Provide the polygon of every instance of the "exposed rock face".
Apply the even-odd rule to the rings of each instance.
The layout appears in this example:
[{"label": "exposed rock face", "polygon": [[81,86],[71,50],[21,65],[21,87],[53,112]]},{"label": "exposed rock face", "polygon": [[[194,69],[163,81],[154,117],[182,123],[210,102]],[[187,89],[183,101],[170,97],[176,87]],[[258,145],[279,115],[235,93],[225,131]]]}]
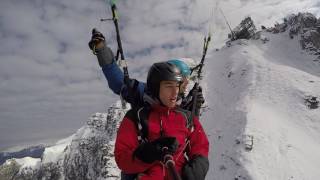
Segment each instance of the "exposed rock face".
[{"label": "exposed rock face", "polygon": [[301,45],[303,49],[306,49],[312,51],[318,51],[316,50],[320,49],[320,32],[319,32],[315,29],[311,29],[307,30],[304,30],[304,31],[301,36]]},{"label": "exposed rock face", "polygon": [[317,19],[313,14],[309,13],[302,13],[298,14],[298,19],[300,19],[301,25],[305,28],[311,28],[315,27],[317,23]]},{"label": "exposed rock face", "polygon": [[293,14],[285,18],[284,17],[284,22],[281,24],[275,24],[275,26],[271,28],[268,28],[267,31],[274,33],[288,32],[290,37],[290,38],[294,38],[296,35],[299,39],[300,37],[301,48],[311,52],[313,54],[319,54],[320,52],[320,17],[318,20],[313,14],[309,13],[299,13],[297,14]]},{"label": "exposed rock face", "polygon": [[290,26],[289,33],[291,37],[294,35],[301,34],[301,44],[302,48],[307,50],[314,51],[315,51],[320,48],[320,26],[318,25],[318,21],[316,17],[313,14],[309,13],[300,13],[297,15],[292,15],[288,17],[288,23]]},{"label": "exposed rock face", "polygon": [[125,113],[125,111],[115,106],[113,106],[108,109],[108,113],[97,113],[91,116],[87,123],[87,127],[78,131],[75,138],[72,142],[68,147],[66,154],[63,161],[63,173],[66,180],[69,179],[71,180],[76,179],[80,180],[103,179],[108,179],[112,178],[117,179],[119,176],[119,171],[114,161],[113,155],[114,145],[114,140],[119,123]]},{"label": "exposed rock face", "polygon": [[[120,109],[120,102],[118,105],[110,107],[107,113],[96,113],[91,116],[87,122],[87,125],[78,130],[72,137],[71,142],[69,142],[63,146],[59,145],[58,149],[62,147],[61,153],[60,150],[53,150],[54,153],[50,153],[48,149],[44,153],[43,157],[37,161],[36,165],[32,167],[24,167],[21,165],[14,159],[7,160],[7,162],[0,167],[0,178],[19,180],[33,180],[37,179],[46,180],[99,180],[107,179],[109,180],[116,179],[120,179],[120,170],[118,169],[114,160],[114,141],[119,123],[121,121],[127,110]],[[54,145],[51,149],[51,150],[56,148]]]},{"label": "exposed rock face", "polygon": [[108,161],[113,160],[107,157],[113,156],[113,143],[109,143],[114,139],[117,127],[117,123],[124,114],[117,110],[115,106],[108,109],[108,114],[101,113],[97,113],[91,117],[87,123],[89,128],[84,130],[80,135],[84,137],[80,137],[77,141],[72,141],[71,145],[69,145],[63,163],[65,178],[71,180],[75,179],[84,180],[106,178],[109,174],[106,169],[106,165],[108,165]]},{"label": "exposed rock face", "polygon": [[19,165],[16,161],[12,160],[8,160],[6,164],[4,164],[1,166],[0,167],[0,177],[4,179],[14,179],[15,175],[19,173],[19,168],[20,170],[21,165]]},{"label": "exposed rock face", "polygon": [[[269,39],[261,34],[262,31],[257,31],[256,27],[251,17],[246,17],[246,18],[242,20],[240,24],[235,28],[232,31],[228,36],[229,39],[226,43],[226,44],[229,48],[231,46],[231,42],[237,40],[241,40],[237,43],[241,43],[240,44],[244,42],[243,40],[247,40],[251,39],[256,40],[261,40],[263,44],[269,41]],[[266,30],[266,27],[264,26],[261,27],[262,30]]]},{"label": "exposed rock face", "polygon": [[251,39],[255,37],[256,29],[256,28],[252,19],[250,18],[252,17],[246,17],[245,19],[241,21],[241,22],[236,28],[232,30],[232,33],[228,35],[231,41],[233,41],[239,39]]}]

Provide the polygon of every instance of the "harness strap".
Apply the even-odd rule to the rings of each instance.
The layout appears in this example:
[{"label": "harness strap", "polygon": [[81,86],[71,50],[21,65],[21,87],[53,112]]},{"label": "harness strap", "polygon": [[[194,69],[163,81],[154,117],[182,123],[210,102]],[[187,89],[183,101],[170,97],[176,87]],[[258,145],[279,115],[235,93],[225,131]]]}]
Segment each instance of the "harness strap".
[{"label": "harness strap", "polygon": [[142,132],[142,130],[143,128],[141,124],[140,112],[142,111],[143,107],[141,108],[137,111],[137,116],[138,116],[136,124],[137,124],[138,130],[138,140],[140,144],[144,142],[147,142],[143,139],[142,135],[143,137]]},{"label": "harness strap", "polygon": [[[148,120],[150,112],[150,107],[142,107],[137,110],[136,109],[132,109],[127,112],[126,116],[133,120],[136,125],[136,127],[138,131],[138,137],[137,137],[140,144],[146,142],[148,142]],[[181,113],[184,117],[186,121],[186,126],[190,131],[191,134],[194,130],[194,127],[193,118],[190,111],[184,110],[180,108],[176,109],[176,113]],[[164,137],[163,128],[162,115],[160,113],[160,135]],[[188,136],[185,140],[186,144],[187,145],[189,141],[189,137]],[[186,148],[185,146],[184,149]]]},{"label": "harness strap", "polygon": [[194,130],[194,126],[193,117],[191,112],[183,109],[182,108],[178,108],[177,110],[176,108],[176,112],[177,112],[181,113],[184,117],[186,121],[186,126],[192,133]]},{"label": "harness strap", "polygon": [[182,154],[185,154],[187,146],[190,144],[190,140],[186,140],[186,142],[183,148],[176,157],[175,160],[178,160]]},{"label": "harness strap", "polygon": [[162,116],[164,115],[160,114],[159,113],[160,119],[160,137],[164,137],[163,125]]}]

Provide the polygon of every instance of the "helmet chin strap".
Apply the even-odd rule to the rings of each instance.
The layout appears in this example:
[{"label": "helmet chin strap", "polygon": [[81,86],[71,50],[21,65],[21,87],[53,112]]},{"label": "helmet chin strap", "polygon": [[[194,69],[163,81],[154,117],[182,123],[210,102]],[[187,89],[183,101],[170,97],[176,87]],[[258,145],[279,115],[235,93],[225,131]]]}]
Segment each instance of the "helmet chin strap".
[{"label": "helmet chin strap", "polygon": [[160,105],[165,107],[164,103],[161,101],[160,96],[160,90],[159,93],[157,96],[158,97],[153,97],[158,103]]},{"label": "helmet chin strap", "polygon": [[143,96],[144,102],[145,102],[151,106],[156,105],[162,105],[163,103],[157,98],[150,94],[146,93],[145,92]]},{"label": "helmet chin strap", "polygon": [[161,98],[157,98],[159,101],[160,105],[166,107],[162,102],[160,99]]}]

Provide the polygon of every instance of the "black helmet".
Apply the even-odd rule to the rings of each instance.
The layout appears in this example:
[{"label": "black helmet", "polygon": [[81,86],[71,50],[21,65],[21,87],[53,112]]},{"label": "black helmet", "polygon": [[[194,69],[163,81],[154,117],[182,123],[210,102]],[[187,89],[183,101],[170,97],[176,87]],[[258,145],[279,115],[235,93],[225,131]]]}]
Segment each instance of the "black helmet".
[{"label": "black helmet", "polygon": [[176,81],[180,83],[182,82],[182,76],[179,69],[173,64],[166,62],[161,62],[157,63],[154,63],[151,67],[148,73],[147,82],[147,84],[148,94],[152,96],[152,97],[159,98],[159,94],[160,84],[161,81]]}]

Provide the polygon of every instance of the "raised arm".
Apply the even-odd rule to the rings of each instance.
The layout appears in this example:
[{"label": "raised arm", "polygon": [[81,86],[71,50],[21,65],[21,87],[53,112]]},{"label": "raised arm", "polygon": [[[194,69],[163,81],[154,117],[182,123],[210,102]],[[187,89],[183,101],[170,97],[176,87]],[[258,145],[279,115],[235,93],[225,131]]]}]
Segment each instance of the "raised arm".
[{"label": "raised arm", "polygon": [[143,102],[143,96],[145,87],[145,83],[140,82],[134,79],[130,79],[128,86],[124,83],[124,74],[116,63],[115,64],[114,55],[112,51],[106,44],[105,38],[102,33],[99,32],[93,28],[92,33],[92,37],[89,43],[90,48],[97,57],[100,67],[101,67],[107,81],[109,87],[115,94],[120,95],[129,103],[132,105],[141,105]]}]

